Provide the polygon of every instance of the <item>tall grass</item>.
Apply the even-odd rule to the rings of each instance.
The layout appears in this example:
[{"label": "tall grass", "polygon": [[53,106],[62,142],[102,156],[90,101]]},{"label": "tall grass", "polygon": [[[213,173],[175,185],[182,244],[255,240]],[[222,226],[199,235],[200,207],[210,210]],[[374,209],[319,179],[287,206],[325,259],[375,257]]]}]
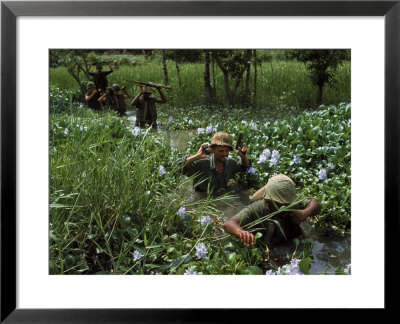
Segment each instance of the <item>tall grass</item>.
[{"label": "tall grass", "polygon": [[[235,273],[247,265],[246,260],[240,260],[238,267],[221,271],[218,264],[224,261],[215,259],[215,264],[210,268],[207,260],[195,259],[195,245],[200,242],[208,246],[209,256],[219,253],[223,246],[212,243],[218,223],[210,223],[205,226],[200,223],[201,216],[209,215],[217,222],[222,220],[223,215],[215,206],[216,202],[229,201],[230,196],[213,197],[209,196],[197,201],[188,201],[186,184],[192,180],[180,174],[177,152],[164,139],[162,135],[149,130],[138,133],[127,120],[112,113],[96,114],[86,109],[72,107],[70,111],[50,114],[50,197],[50,270],[51,274],[90,273],[147,274],[163,273],[168,274],[183,273],[189,263],[204,273]],[[184,216],[177,213],[184,205],[185,211]],[[139,259],[135,253],[142,254]],[[159,172],[162,165],[164,172]]]},{"label": "tall grass", "polygon": [[[255,105],[259,107],[268,107],[273,110],[279,107],[293,107],[309,108],[316,105],[317,88],[308,77],[308,72],[304,64],[294,61],[273,61],[263,63],[257,70],[257,85],[256,96],[253,89],[254,71],[252,67],[250,78],[250,86],[251,94],[250,103],[244,104],[242,100],[244,91],[244,81],[240,86],[235,101],[239,105]],[[181,84],[180,84],[174,61],[167,61],[169,80],[172,90],[167,92],[169,102],[174,105],[182,105],[186,106],[203,104],[206,102],[204,92],[203,63],[191,63],[179,64]],[[132,60],[138,59],[136,65],[128,64],[122,65],[107,77],[110,84],[117,83],[127,85],[129,91],[133,94],[138,92],[139,87],[129,81],[136,81],[164,83],[162,67],[159,60],[143,60],[132,56]],[[351,91],[350,86],[350,62],[346,61],[338,68],[336,76],[332,85],[326,85],[324,89],[324,105],[337,104],[341,102],[350,102]],[[50,69],[50,84],[63,89],[77,88],[75,81],[68,76],[65,68]],[[223,81],[223,76],[216,64],[214,68],[215,74],[211,79],[216,81],[214,85],[216,104],[227,105],[227,101]],[[126,63],[127,59],[122,61]]]}]

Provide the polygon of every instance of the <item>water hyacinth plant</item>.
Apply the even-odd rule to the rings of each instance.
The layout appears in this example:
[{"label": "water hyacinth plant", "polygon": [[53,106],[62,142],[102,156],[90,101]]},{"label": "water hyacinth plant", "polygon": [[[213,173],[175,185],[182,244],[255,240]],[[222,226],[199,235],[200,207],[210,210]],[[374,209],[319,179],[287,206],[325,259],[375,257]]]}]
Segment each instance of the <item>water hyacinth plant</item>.
[{"label": "water hyacinth plant", "polygon": [[[350,120],[350,105],[321,106],[318,110],[305,112],[294,117],[277,121],[268,116],[272,123],[265,120],[242,123],[243,118],[254,121],[254,116],[246,116],[247,111],[221,110],[219,125],[209,118],[209,107],[199,108],[193,116],[179,115],[179,109],[166,116],[166,122],[171,115],[171,127],[185,128],[194,134],[188,136],[188,152],[177,151],[166,139],[164,134],[134,127],[130,121],[111,112],[97,114],[82,108],[77,104],[68,104],[68,112],[59,111],[50,115],[49,133],[50,193],[50,231],[49,242],[51,274],[102,273],[125,274],[194,274],[235,274],[265,272],[261,250],[256,247],[244,248],[234,237],[226,236],[220,240],[215,239],[224,216],[215,206],[218,198],[208,197],[199,201],[187,201],[187,194],[191,179],[181,176],[176,162],[187,153],[197,152],[199,145],[210,140],[212,133],[218,130],[227,130],[235,141],[239,133],[243,133],[249,157],[255,165],[234,180],[255,190],[266,184],[271,174],[285,173],[294,180],[299,194],[317,199],[324,206],[321,214],[311,220],[318,228],[344,230],[350,225],[350,164],[350,128],[339,120]],[[319,170],[325,170],[326,178],[319,180]],[[234,150],[230,155],[239,160]],[[295,156],[302,158],[296,163]],[[206,128],[213,130],[209,135]]]}]

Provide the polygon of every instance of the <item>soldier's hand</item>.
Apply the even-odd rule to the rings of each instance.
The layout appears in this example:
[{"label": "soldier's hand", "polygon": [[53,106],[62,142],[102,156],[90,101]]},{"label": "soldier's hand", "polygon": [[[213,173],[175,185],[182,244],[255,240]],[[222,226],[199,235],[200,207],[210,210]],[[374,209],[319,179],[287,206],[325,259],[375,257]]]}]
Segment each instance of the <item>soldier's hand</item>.
[{"label": "soldier's hand", "polygon": [[205,158],[209,156],[209,154],[208,156],[204,150],[204,145],[209,145],[209,143],[204,143],[202,144],[201,145],[197,153],[197,155],[201,158]]},{"label": "soldier's hand", "polygon": [[241,231],[239,235],[240,240],[247,246],[254,245],[254,235],[251,233],[247,231]]},{"label": "soldier's hand", "polygon": [[125,90],[125,86],[124,85],[120,88],[123,90]]},{"label": "soldier's hand", "polygon": [[244,147],[239,147],[237,151],[237,152],[240,157],[244,157],[247,153],[247,148],[243,146]]},{"label": "soldier's hand", "polygon": [[290,216],[291,216],[291,220],[293,224],[294,225],[298,225],[305,220],[306,216],[304,214],[302,210],[297,210],[299,211],[292,212]]}]

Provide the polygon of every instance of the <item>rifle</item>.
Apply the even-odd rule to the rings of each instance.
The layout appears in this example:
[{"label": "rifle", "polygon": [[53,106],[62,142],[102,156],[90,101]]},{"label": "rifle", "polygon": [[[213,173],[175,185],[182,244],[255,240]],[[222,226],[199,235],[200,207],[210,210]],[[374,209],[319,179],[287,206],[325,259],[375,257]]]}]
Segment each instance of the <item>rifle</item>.
[{"label": "rifle", "polygon": [[242,147],[243,147],[244,143],[243,138],[243,133],[240,133],[238,137],[238,139],[235,149],[237,150]]},{"label": "rifle", "polygon": [[144,86],[157,87],[155,88],[159,87],[160,88],[171,89],[171,86],[165,85],[157,84],[150,82],[147,83],[139,81],[128,81],[130,80],[126,81],[126,82],[130,82],[139,84]]}]

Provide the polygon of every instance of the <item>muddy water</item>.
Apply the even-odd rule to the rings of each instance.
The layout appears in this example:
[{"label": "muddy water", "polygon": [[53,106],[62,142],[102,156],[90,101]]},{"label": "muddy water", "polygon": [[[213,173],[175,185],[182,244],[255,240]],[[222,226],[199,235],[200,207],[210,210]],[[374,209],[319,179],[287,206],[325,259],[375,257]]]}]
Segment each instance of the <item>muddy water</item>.
[{"label": "muddy water", "polygon": [[[328,274],[333,273],[339,266],[344,267],[351,263],[351,237],[347,234],[331,236],[331,237],[324,236],[317,232],[312,225],[307,222],[302,222],[301,227],[305,237],[313,238],[314,244],[312,251],[312,259],[310,270],[310,274],[320,274],[325,271]],[[246,188],[233,184],[233,194],[238,198],[230,200],[231,207],[223,203],[218,203],[217,207],[222,211],[226,219],[231,217],[250,203],[249,197],[251,192]],[[159,125],[158,131],[165,133],[166,139],[176,148],[181,151],[183,157],[187,147],[188,140],[193,135],[193,131],[171,131]],[[272,249],[273,254],[282,256],[291,255],[294,251],[294,246],[292,242],[288,242]],[[187,198],[189,202],[196,201],[205,197],[203,193],[195,191],[189,183],[187,189]],[[136,118],[132,115],[127,118],[134,123]]]}]

